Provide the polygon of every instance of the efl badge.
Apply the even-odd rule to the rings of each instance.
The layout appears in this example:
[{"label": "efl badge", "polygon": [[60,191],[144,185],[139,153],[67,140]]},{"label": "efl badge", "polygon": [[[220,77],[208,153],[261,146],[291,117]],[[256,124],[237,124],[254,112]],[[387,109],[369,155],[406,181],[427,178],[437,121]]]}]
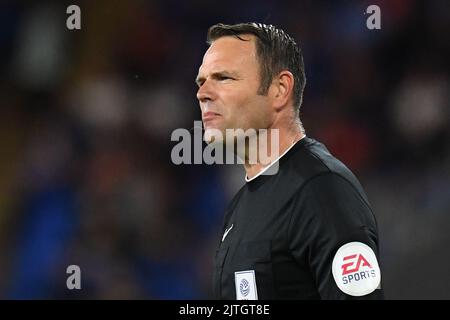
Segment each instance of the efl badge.
[{"label": "efl badge", "polygon": [[235,272],[235,276],[236,298],[238,300],[258,300],[256,283],[255,276],[255,270],[249,270],[247,271],[243,271]]},{"label": "efl badge", "polygon": [[357,296],[361,296],[369,294],[379,287],[381,279],[381,275],[376,256],[371,248],[365,244],[360,242],[352,242],[346,244],[339,248],[333,260],[332,267],[332,271],[334,279],[339,289],[348,295]]}]

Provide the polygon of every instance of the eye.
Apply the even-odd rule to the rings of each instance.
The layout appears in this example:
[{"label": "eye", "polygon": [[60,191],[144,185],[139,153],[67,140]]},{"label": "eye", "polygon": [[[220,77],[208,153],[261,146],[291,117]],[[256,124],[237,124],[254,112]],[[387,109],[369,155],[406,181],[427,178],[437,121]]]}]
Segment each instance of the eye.
[{"label": "eye", "polygon": [[230,80],[228,79],[233,79],[233,78],[228,76],[222,75],[224,76],[219,76],[218,79],[219,81]]}]

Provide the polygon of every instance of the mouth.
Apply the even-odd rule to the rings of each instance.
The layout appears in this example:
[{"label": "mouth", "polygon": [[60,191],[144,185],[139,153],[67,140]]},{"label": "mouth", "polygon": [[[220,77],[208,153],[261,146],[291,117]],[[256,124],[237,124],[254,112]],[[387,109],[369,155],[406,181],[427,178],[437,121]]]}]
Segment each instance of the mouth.
[{"label": "mouth", "polygon": [[205,125],[209,122],[216,119],[220,118],[222,116],[218,113],[212,112],[207,112],[202,115],[202,119]]}]

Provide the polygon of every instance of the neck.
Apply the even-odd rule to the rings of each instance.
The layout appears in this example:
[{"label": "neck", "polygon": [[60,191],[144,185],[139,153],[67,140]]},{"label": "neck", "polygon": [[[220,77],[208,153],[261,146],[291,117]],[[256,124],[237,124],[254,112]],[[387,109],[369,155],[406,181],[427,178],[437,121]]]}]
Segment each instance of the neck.
[{"label": "neck", "polygon": [[[248,178],[250,179],[256,176],[263,170],[274,162],[278,157],[284,153],[298,141],[304,137],[305,135],[300,125],[296,125],[291,128],[277,128],[267,129],[267,135],[263,135],[259,134],[257,138],[258,143],[251,144],[247,144],[245,148],[244,167]],[[255,162],[255,158],[252,159],[251,155],[258,155]],[[276,132],[278,132],[278,136],[277,136]]]}]

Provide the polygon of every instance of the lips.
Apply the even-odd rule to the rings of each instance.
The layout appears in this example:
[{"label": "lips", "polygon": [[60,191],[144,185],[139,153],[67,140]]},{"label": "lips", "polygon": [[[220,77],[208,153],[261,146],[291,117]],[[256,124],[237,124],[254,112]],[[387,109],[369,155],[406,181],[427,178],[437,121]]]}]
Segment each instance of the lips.
[{"label": "lips", "polygon": [[218,113],[212,112],[207,112],[203,114],[202,117],[203,122],[205,123],[207,122],[218,118],[222,116]]}]

